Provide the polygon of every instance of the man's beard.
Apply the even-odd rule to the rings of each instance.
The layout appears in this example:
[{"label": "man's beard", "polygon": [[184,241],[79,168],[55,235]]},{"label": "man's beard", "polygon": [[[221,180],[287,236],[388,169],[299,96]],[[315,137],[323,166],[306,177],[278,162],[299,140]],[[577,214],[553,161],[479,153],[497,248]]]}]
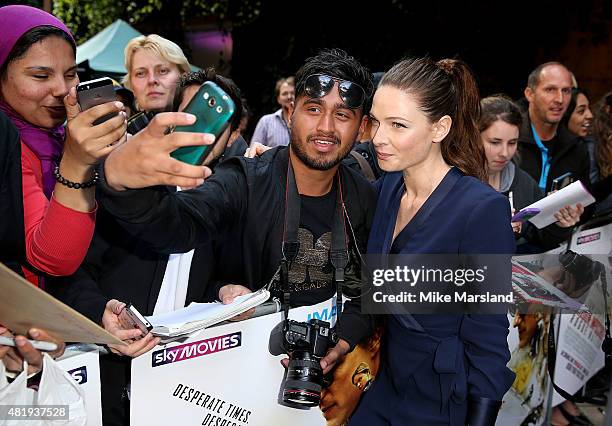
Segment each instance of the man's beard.
[{"label": "man's beard", "polygon": [[334,136],[334,143],[338,144],[341,148],[336,157],[332,158],[325,157],[324,155],[313,157],[308,156],[304,148],[309,141],[316,139],[316,136],[308,136],[306,142],[298,141],[296,137],[292,133],[290,147],[303,164],[312,169],[323,171],[329,170],[336,166],[345,158],[346,158],[352,149],[352,145],[348,145],[344,150],[339,139]]}]

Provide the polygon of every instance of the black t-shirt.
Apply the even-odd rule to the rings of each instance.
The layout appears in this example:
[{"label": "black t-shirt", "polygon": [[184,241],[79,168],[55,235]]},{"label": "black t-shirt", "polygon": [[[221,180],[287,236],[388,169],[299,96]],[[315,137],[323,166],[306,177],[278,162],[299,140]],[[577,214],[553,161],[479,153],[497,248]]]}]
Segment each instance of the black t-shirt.
[{"label": "black t-shirt", "polygon": [[558,141],[558,137],[556,133],[555,136],[549,140],[545,141],[542,141],[542,144],[547,148],[549,161],[553,160],[552,159],[555,155],[558,149],[559,144]]},{"label": "black t-shirt", "polygon": [[301,195],[300,225],[298,231],[299,250],[296,259],[292,264],[289,273],[290,302],[292,306],[310,305],[328,299],[334,295],[336,290],[332,283],[333,277],[333,268],[329,259],[329,250],[331,246],[331,232],[336,211],[336,192],[335,185],[327,195],[315,197]]}]

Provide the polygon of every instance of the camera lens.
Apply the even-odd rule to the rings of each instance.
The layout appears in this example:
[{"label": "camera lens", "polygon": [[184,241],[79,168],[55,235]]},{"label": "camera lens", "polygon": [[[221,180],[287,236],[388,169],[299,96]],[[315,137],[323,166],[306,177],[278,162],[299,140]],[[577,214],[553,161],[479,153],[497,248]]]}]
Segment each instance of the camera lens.
[{"label": "camera lens", "polygon": [[323,378],[323,373],[318,359],[312,356],[311,352],[298,350],[293,352],[289,360],[287,374],[283,391],[283,401],[287,403],[300,405],[305,407],[310,406],[316,406],[319,404]]},{"label": "camera lens", "polygon": [[214,97],[211,97],[208,101],[209,106],[212,107],[216,104],[216,101]]}]

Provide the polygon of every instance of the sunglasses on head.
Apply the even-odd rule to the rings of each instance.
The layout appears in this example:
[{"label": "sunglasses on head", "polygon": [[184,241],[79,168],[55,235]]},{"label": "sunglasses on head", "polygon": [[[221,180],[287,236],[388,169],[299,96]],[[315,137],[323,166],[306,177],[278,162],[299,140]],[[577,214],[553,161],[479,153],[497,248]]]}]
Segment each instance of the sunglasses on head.
[{"label": "sunglasses on head", "polygon": [[314,74],[307,77],[304,84],[304,92],[311,98],[321,98],[328,94],[332,89],[337,81],[338,83],[338,90],[340,97],[346,106],[351,109],[356,109],[363,105],[365,98],[365,92],[363,88],[356,83],[347,80],[343,80],[324,74]]}]

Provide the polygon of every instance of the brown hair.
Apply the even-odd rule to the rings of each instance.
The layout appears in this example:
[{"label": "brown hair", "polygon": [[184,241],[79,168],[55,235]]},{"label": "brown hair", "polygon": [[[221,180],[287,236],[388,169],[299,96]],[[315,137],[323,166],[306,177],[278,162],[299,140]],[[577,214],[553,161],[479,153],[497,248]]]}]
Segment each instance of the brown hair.
[{"label": "brown hair", "polygon": [[608,92],[598,101],[593,110],[594,117],[592,126],[596,144],[595,157],[599,168],[600,176],[604,178],[612,174],[612,92]]},{"label": "brown hair", "polygon": [[480,103],[481,111],[479,122],[479,131],[482,132],[488,129],[496,121],[501,120],[506,123],[515,126],[520,129],[522,125],[522,116],[519,108],[508,96],[499,94],[483,98]]},{"label": "brown hair", "polygon": [[443,158],[447,163],[458,168],[467,175],[475,177],[483,181],[487,180],[485,153],[480,140],[478,125],[480,110],[478,89],[473,75],[467,64],[460,60],[450,59],[443,59],[437,62],[428,57],[404,59],[389,70],[382,78],[379,86],[388,85],[407,92],[415,96],[420,109],[432,123],[447,115],[452,118],[452,125],[448,134],[441,143],[441,150]]}]

